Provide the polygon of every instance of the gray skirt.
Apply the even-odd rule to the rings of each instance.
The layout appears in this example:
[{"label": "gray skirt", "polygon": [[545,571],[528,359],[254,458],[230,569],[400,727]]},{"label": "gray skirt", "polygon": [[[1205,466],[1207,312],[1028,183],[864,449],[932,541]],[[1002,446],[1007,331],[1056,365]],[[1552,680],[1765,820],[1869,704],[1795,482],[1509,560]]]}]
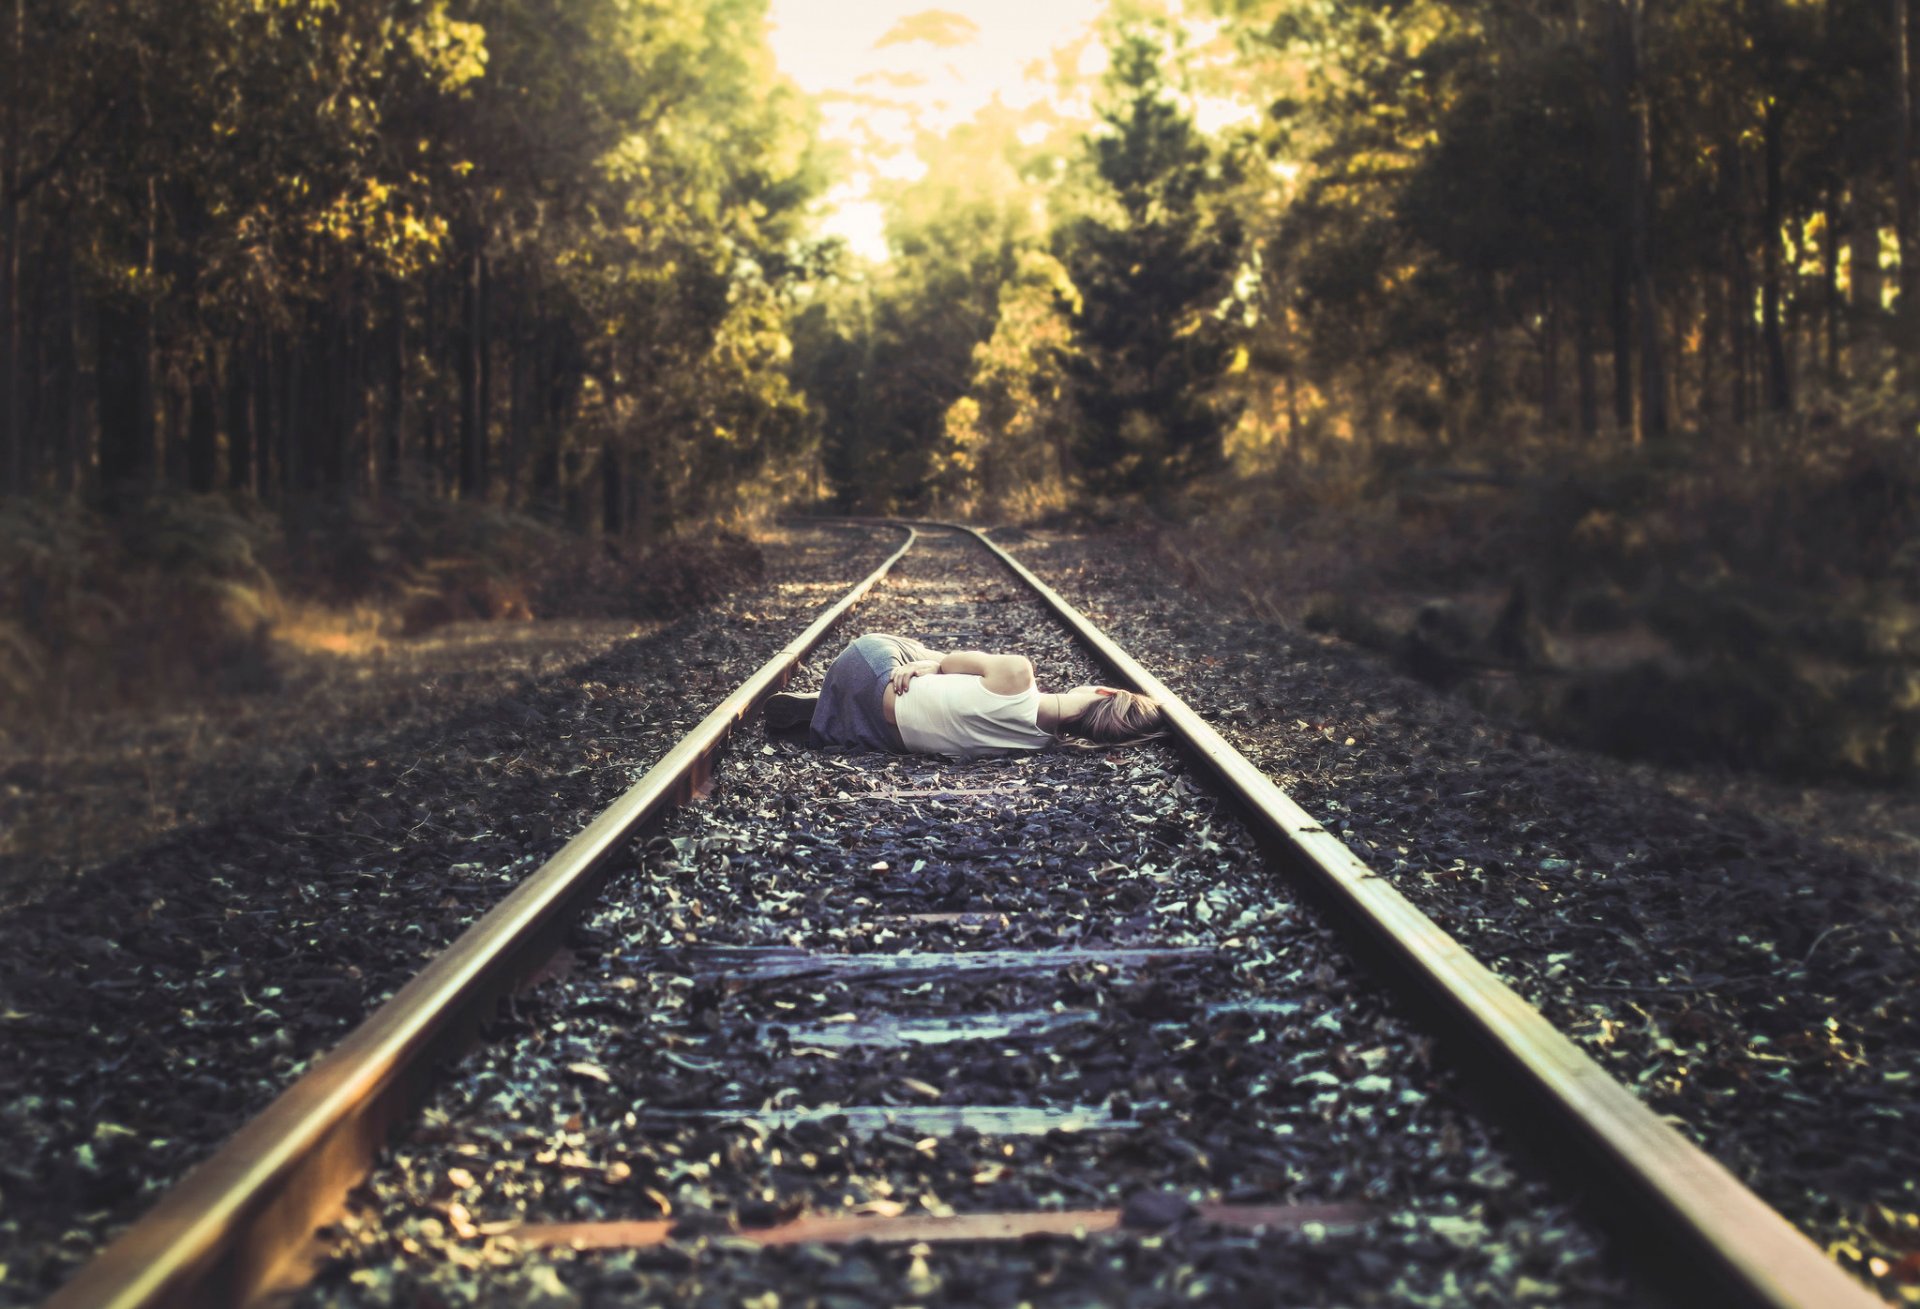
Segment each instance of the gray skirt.
[{"label": "gray skirt", "polygon": [[811,746],[904,753],[897,729],[884,718],[884,692],[894,670],[909,663],[936,657],[933,651],[916,641],[880,633],[870,633],[853,639],[828,668],[810,725],[809,741]]}]

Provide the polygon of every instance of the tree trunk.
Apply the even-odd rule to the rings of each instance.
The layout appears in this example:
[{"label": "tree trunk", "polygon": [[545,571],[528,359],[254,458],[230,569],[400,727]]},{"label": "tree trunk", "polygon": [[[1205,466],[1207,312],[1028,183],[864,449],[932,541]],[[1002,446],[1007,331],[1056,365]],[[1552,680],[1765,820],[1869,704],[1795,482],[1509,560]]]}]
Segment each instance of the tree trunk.
[{"label": "tree trunk", "polygon": [[51,441],[53,489],[64,496],[78,489],[81,461],[80,414],[81,410],[78,273],[72,241],[66,237],[58,242],[58,259],[55,277],[56,309],[50,331],[49,404],[42,424]]},{"label": "tree trunk", "polygon": [[533,374],[535,348],[526,326],[526,316],[523,308],[515,308],[515,329],[508,344],[509,392],[508,438],[505,454],[505,493],[508,505],[518,504],[522,471],[532,439],[537,382]]},{"label": "tree trunk", "polygon": [[189,405],[189,391],[187,382],[169,369],[159,382],[160,410],[160,466],[162,470],[162,484],[171,487],[184,487],[188,485],[187,464],[187,425]]},{"label": "tree trunk", "polygon": [[589,480],[583,469],[584,457],[578,449],[567,449],[562,457],[562,473],[561,482],[565,521],[575,530],[583,535],[591,530]]},{"label": "tree trunk", "polygon": [[1479,337],[1477,351],[1476,420],[1483,436],[1489,435],[1499,409],[1499,353],[1496,326],[1497,289],[1494,276],[1487,274],[1482,277],[1480,288]]},{"label": "tree trunk", "polygon": [[660,446],[649,440],[644,446],[644,477],[629,477],[631,511],[628,519],[630,527],[637,527],[642,540],[651,541],[663,536],[676,511],[674,489],[668,481],[669,472],[663,465]]},{"label": "tree trunk", "polygon": [[1913,171],[1914,107],[1911,0],[1893,0],[1893,41],[1896,84],[1894,98],[1896,117],[1892,159],[1896,216],[1896,240],[1899,257],[1899,314],[1904,318],[1910,315],[1915,288],[1920,285],[1920,255],[1914,250],[1915,193]]},{"label": "tree trunk", "polygon": [[1870,183],[1861,182],[1849,190],[1849,303],[1857,323],[1870,322],[1881,311],[1882,279],[1880,264],[1880,233],[1873,189]]},{"label": "tree trunk", "polygon": [[492,444],[492,419],[496,410],[492,328],[493,269],[482,254],[478,292],[478,321],[479,345],[477,354],[479,417],[479,494],[484,498],[490,493],[495,469]]},{"label": "tree trunk", "polygon": [[625,512],[627,500],[620,460],[616,451],[610,446],[603,451],[601,463],[602,479],[602,533],[609,537],[618,537],[625,532]]},{"label": "tree trunk", "polygon": [[372,310],[372,291],[357,292],[348,306],[348,324],[353,345],[347,356],[353,426],[348,452],[354,489],[361,495],[372,495],[380,485],[380,446],[387,436],[380,418],[386,411],[383,394],[372,385],[372,352],[383,336],[377,326],[368,327],[363,320]]},{"label": "tree trunk", "polygon": [[[1714,295],[1711,280],[1700,278],[1690,282],[1685,296],[1686,308],[1679,316],[1675,341],[1694,343],[1690,347],[1682,345],[1674,363],[1676,412],[1685,412],[1690,398],[1692,414],[1703,421],[1708,409],[1712,374]],[[1690,352],[1694,375],[1694,388],[1689,398],[1683,383]]]},{"label": "tree trunk", "polygon": [[1700,425],[1711,433],[1720,414],[1720,398],[1718,394],[1721,341],[1724,335],[1724,319],[1727,299],[1721,278],[1715,275],[1717,270],[1709,268],[1702,276],[1700,291],[1701,308],[1699,406]]},{"label": "tree trunk", "polygon": [[331,314],[318,309],[308,317],[307,333],[302,345],[303,363],[299,374],[302,384],[302,400],[298,407],[302,455],[302,489],[319,490],[338,486],[340,472],[336,456],[342,404],[338,386],[338,348]]},{"label": "tree trunk", "polygon": [[560,435],[561,431],[561,400],[559,347],[550,339],[548,333],[537,330],[533,349],[537,363],[534,386],[539,418],[534,434],[535,448],[530,496],[534,504],[549,513],[557,511],[561,469]]},{"label": "tree trunk", "polygon": [[459,491],[463,499],[484,498],[487,489],[486,336],[484,288],[485,278],[485,257],[477,233],[466,256],[462,289],[462,325],[459,362],[460,416]]},{"label": "tree trunk", "polygon": [[0,143],[0,491],[23,491],[27,484],[28,434],[25,427],[20,360],[22,335],[20,310],[21,176],[24,94],[21,86],[25,67],[24,0],[13,0],[8,62],[11,72],[4,143]]},{"label": "tree trunk", "polygon": [[1791,386],[1781,315],[1781,249],[1783,217],[1782,184],[1782,140],[1785,112],[1776,101],[1769,100],[1763,112],[1763,134],[1764,187],[1762,316],[1766,361],[1766,401],[1770,410],[1783,414],[1792,407]]},{"label": "tree trunk", "polygon": [[1916,388],[1916,374],[1920,367],[1913,356],[1920,345],[1920,244],[1916,244],[1916,206],[1914,168],[1914,73],[1912,0],[1892,0],[1894,21],[1895,101],[1897,120],[1893,137],[1893,179],[1896,237],[1899,265],[1897,276],[1898,297],[1894,316],[1895,358],[1902,393],[1911,396]]},{"label": "tree trunk", "polygon": [[280,370],[276,367],[273,336],[262,329],[256,329],[250,355],[254,420],[255,484],[258,495],[269,502],[278,503],[283,486],[284,468],[277,455],[281,439],[278,402]]},{"label": "tree trunk", "polygon": [[226,390],[227,482],[230,489],[244,493],[254,491],[254,419],[255,411],[251,387],[255,379],[250,349],[237,340],[229,349],[226,360]]},{"label": "tree trunk", "polygon": [[337,490],[346,487],[349,472],[352,419],[349,326],[344,306],[337,301],[316,312],[311,345],[312,396],[307,406],[310,417],[308,432],[311,457],[311,483],[316,489]]},{"label": "tree trunk", "polygon": [[289,497],[298,497],[310,489],[312,479],[309,405],[307,395],[309,389],[311,348],[305,328],[296,328],[284,338],[281,361],[279,403],[280,462],[283,484]]},{"label": "tree trunk", "polygon": [[189,410],[187,421],[187,486],[196,493],[206,493],[216,489],[218,470],[218,438],[219,418],[213,372],[213,361],[209,358],[197,364],[187,399]]},{"label": "tree trunk", "polygon": [[1744,430],[1749,419],[1752,369],[1751,330],[1750,320],[1752,293],[1743,251],[1736,254],[1737,261],[1728,279],[1728,343],[1730,359],[1729,382],[1730,418],[1736,429]]},{"label": "tree trunk", "polygon": [[1658,300],[1652,275],[1651,224],[1654,195],[1651,107],[1639,84],[1640,50],[1643,38],[1644,0],[1625,0],[1626,27],[1623,51],[1628,62],[1624,77],[1632,110],[1631,128],[1633,185],[1630,190],[1630,252],[1640,360],[1640,435],[1648,440],[1664,440],[1669,433],[1668,386]]},{"label": "tree trunk", "polygon": [[1632,96],[1633,40],[1630,0],[1610,0],[1606,80],[1610,110],[1609,132],[1613,209],[1609,316],[1612,340],[1614,421],[1618,431],[1630,434],[1635,431],[1634,396],[1633,319],[1635,192],[1634,126]]},{"label": "tree trunk", "polygon": [[1542,324],[1539,357],[1540,366],[1539,395],[1544,427],[1558,433],[1563,425],[1560,379],[1558,368],[1560,349],[1560,310],[1558,300],[1548,291],[1542,295]]},{"label": "tree trunk", "polygon": [[[1297,459],[1304,453],[1301,440],[1297,387],[1293,364],[1289,361],[1282,374],[1286,419],[1286,440],[1290,453]],[[1056,421],[1054,445],[1055,475],[1062,486],[1066,486],[1071,470],[1071,455],[1068,446],[1069,430],[1067,424]],[[821,497],[821,489],[816,476],[815,501]]]},{"label": "tree trunk", "polygon": [[1823,197],[1822,281],[1823,292],[1821,329],[1824,348],[1824,374],[1829,391],[1839,386],[1841,372],[1841,352],[1840,329],[1841,305],[1838,287],[1838,263],[1839,253],[1838,230],[1839,217],[1836,185],[1830,183]]},{"label": "tree trunk", "polygon": [[151,310],[144,300],[109,296],[99,305],[97,339],[97,392],[99,399],[100,444],[99,463],[101,490],[109,501],[146,491],[152,481],[154,444]]},{"label": "tree trunk", "polygon": [[1722,207],[1726,217],[1726,253],[1727,275],[1725,280],[1727,340],[1729,360],[1728,392],[1730,420],[1736,429],[1745,429],[1749,415],[1749,379],[1752,371],[1750,346],[1753,299],[1745,219],[1746,211],[1745,166],[1743,147],[1737,139],[1731,139],[1723,146]]},{"label": "tree trunk", "polygon": [[1613,414],[1614,425],[1619,432],[1631,434],[1634,429],[1634,377],[1631,282],[1626,258],[1622,257],[1616,264],[1611,286],[1610,321],[1612,344]]},{"label": "tree trunk", "polygon": [[[446,453],[445,426],[448,405],[443,386],[434,386],[425,394],[422,418],[422,463],[432,491],[438,493],[448,484],[443,463]],[[426,281],[421,351],[436,379],[444,375],[443,364],[446,359],[446,335],[440,279],[430,276]]]},{"label": "tree trunk", "polygon": [[396,278],[391,285],[387,389],[385,412],[384,445],[380,483],[390,487],[399,483],[404,455],[408,367],[407,300],[405,283]]},{"label": "tree trunk", "polygon": [[307,414],[306,397],[308,374],[305,343],[297,337],[282,338],[279,356],[280,391],[277,427],[280,435],[279,458],[282,485],[290,497],[308,490],[311,474],[306,464],[307,450],[305,435]]},{"label": "tree trunk", "polygon": [[28,221],[23,221],[18,238],[22,248],[35,251],[32,275],[19,281],[19,322],[34,324],[33,331],[19,330],[15,336],[19,374],[19,430],[23,435],[19,488],[23,493],[41,489],[53,457],[49,411],[53,404],[50,389],[51,363],[59,352],[57,302],[60,292],[51,273],[57,271],[50,246],[52,234],[37,235]]},{"label": "tree trunk", "polygon": [[1593,311],[1591,299],[1583,286],[1576,308],[1575,331],[1576,371],[1579,412],[1579,430],[1583,439],[1590,442],[1597,437],[1599,429],[1599,404],[1595,358]]}]

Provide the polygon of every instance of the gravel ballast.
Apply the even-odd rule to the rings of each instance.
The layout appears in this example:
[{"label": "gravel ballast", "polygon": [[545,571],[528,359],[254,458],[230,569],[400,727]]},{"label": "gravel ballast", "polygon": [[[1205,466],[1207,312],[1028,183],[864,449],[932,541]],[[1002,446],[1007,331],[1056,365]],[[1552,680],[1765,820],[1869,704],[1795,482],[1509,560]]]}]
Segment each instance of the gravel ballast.
[{"label": "gravel ballast", "polygon": [[[305,1306],[442,1303],[830,1305],[1023,1303],[1616,1304],[1647,1303],[1570,1201],[1473,1114],[1425,1037],[1260,862],[1244,829],[1166,747],[1032,755],[973,763],[814,751],[738,737],[707,800],[676,815],[578,933],[562,973],[529,993],[452,1077],[355,1200]],[[1019,649],[1035,659],[1044,688],[1092,681],[1098,671],[985,554],[957,539],[932,536],[844,626],[918,635],[937,648]],[[752,1231],[800,1215],[944,1214],[1091,1207],[1163,1213],[1168,1225],[1122,1237],[1034,1237],[1016,1244],[853,1245],[759,1252]],[[1254,1235],[1179,1217],[1196,1203],[1355,1202],[1372,1216],[1350,1230]],[[514,1223],[671,1219],[674,1239],[653,1248],[579,1254],[523,1248]],[[1098,1126],[1033,1135],[917,1127],[919,1113],[983,1110],[1101,1118]],[[871,1106],[896,1116],[889,1126],[863,1121]],[[902,1041],[901,1026],[949,1037]],[[900,951],[923,962],[898,978]]]},{"label": "gravel ballast", "polygon": [[1886,1298],[1920,1303],[1920,1026],[1915,1013],[1920,911],[1908,859],[1865,859],[1855,849],[1885,848],[1802,804],[1794,817],[1828,819],[1813,831],[1768,811],[1765,786],[1748,779],[1668,775],[1542,741],[1394,672],[1381,659],[1334,639],[1250,617],[1235,578],[1198,572],[1156,551],[1150,537],[1007,532],[998,539],[1163,679],[1305,808],[1637,1093]]},{"label": "gravel ballast", "polygon": [[[732,753],[714,797],[649,846],[575,944],[573,970],[516,999],[496,1044],[470,1058],[362,1198],[313,1303],[393,1303],[408,1286],[451,1302],[494,1292],[514,1303],[753,1303],[794,1285],[824,1305],[1044,1297],[1057,1304],[1274,1295],[1313,1302],[1641,1303],[1572,1206],[1473,1116],[1407,1020],[1343,962],[1335,939],[1255,876],[1243,842],[1154,748],[1126,755],[967,765],[892,760],[887,786],[944,790],[1024,783],[1010,798],[926,798],[880,820],[857,797],[869,768],[756,740]],[[1307,809],[1648,1101],[1889,1299],[1920,1299],[1920,1203],[1915,1196],[1912,882],[1742,802],[1743,788],[1669,778],[1539,742],[1325,638],[1247,616],[1227,591],[1172,571],[1142,536],[1008,533],[1004,543],[1164,679]],[[448,723],[355,740],[273,800],[120,859],[0,920],[0,1139],[0,1303],[33,1303],[634,777],[898,539],[890,532],[819,532],[770,552],[767,584],[562,673],[534,671]],[[842,979],[716,988],[697,966],[634,953],[746,944],[841,952],[1128,945],[1149,939],[1235,949],[1260,963],[927,983],[907,1017],[1087,1010],[1100,1018],[1030,1038],[796,1057],[797,1036],[881,1003],[870,986]],[[1089,1207],[1160,1189],[1198,1198],[1363,1199],[1386,1214],[1366,1233],[1257,1238],[1194,1226],[1118,1240],[1025,1242],[991,1279],[953,1247],[751,1251],[733,1232],[795,1211],[904,1205]],[[698,1107],[731,1084],[726,1105],[1092,1103],[1137,1114],[1149,1132],[953,1142],[849,1129],[648,1124],[633,1106]],[[845,631],[892,628],[952,645],[1034,649],[1044,685],[1071,685],[1094,672],[989,569],[948,597],[915,572],[862,607]],[[508,1219],[654,1216],[701,1217],[656,1251],[531,1257],[482,1229]],[[1024,868],[1011,833],[1105,832],[1110,817],[1079,798],[1104,789],[1147,818],[1099,865]],[[1195,1018],[1222,988],[1298,1009]],[[1189,1097],[1185,1121],[1152,1117],[1168,1095]],[[967,916],[938,922],[895,921],[921,910]]]},{"label": "gravel ballast", "polygon": [[[354,691],[327,739],[328,755],[293,770],[288,752],[315,744],[310,728],[263,707],[250,717],[281,724],[252,756],[229,751],[186,759],[191,774],[167,784],[189,811],[220,812],[219,779],[241,799],[226,818],[176,829],[156,844],[98,865],[0,916],[0,1304],[34,1304],[463,929],[619,794],[733,688],[899,544],[893,530],[821,528],[784,533],[767,543],[764,582],[630,641],[593,636],[588,658],[558,668],[553,661],[583,640],[575,627],[467,674],[455,696],[443,667],[424,684],[411,671]],[[256,771],[286,780],[264,786],[246,776],[249,756]],[[166,724],[129,724],[128,733],[162,733]]]}]

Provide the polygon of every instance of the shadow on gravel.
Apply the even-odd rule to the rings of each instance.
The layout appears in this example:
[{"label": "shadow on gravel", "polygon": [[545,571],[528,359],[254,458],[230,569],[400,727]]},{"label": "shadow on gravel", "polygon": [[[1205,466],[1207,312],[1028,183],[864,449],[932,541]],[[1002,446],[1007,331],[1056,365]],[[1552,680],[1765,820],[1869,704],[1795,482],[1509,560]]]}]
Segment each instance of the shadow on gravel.
[{"label": "shadow on gravel", "polygon": [[[783,645],[817,606],[810,590],[787,600],[776,576],[765,586],[434,724],[403,731],[310,765],[285,795],[242,814],[176,832],[0,918],[0,1040],[0,1187],[37,1198],[0,1213],[0,1255],[13,1285],[51,1289],[85,1254],[84,1230],[112,1231],[153,1200],[149,1185],[172,1180],[303,1070],[307,1063],[605,807],[722,697]],[[884,554],[843,542],[833,546],[835,571],[858,577]]]},{"label": "shadow on gravel", "polygon": [[1230,598],[1180,581],[1139,541],[1052,538],[1021,553],[1077,603],[1115,616],[1107,630],[1170,683],[1296,801],[1659,1112],[1668,1116],[1855,1273],[1898,1296],[1919,1217],[1910,1178],[1920,1159],[1920,1123],[1909,1110],[1920,1075],[1920,904],[1908,855],[1865,860],[1845,840],[1850,820],[1733,778],[1654,771],[1545,742],[1401,675],[1355,647],[1248,614]]}]

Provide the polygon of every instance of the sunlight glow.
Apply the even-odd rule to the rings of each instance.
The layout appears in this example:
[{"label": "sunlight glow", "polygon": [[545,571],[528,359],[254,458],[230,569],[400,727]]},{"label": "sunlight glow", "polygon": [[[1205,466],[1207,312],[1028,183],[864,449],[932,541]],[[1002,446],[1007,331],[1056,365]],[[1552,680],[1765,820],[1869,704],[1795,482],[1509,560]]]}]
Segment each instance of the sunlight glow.
[{"label": "sunlight glow", "polygon": [[[1044,113],[1056,121],[1078,120],[1092,112],[1092,90],[1107,65],[1099,28],[1111,0],[890,0],[852,7],[843,0],[771,0],[768,35],[781,70],[820,102],[823,137],[847,159],[845,179],[828,193],[824,234],[842,237],[858,256],[886,259],[885,209],[876,197],[876,182],[922,178],[928,162],[916,148],[996,105],[1012,111]],[[1191,106],[1195,122],[1210,133],[1258,117],[1259,107],[1217,96],[1199,96]],[[1203,44],[1220,35],[1217,20],[1184,18],[1190,44]],[[1036,145],[1049,133],[1047,124],[1037,120],[1020,131],[1021,140]],[[1181,13],[1180,0],[1172,0],[1164,12]]]},{"label": "sunlight glow", "polygon": [[[1068,119],[1089,114],[1092,90],[1107,61],[1097,30],[1109,7],[1107,0],[877,0],[865,6],[848,6],[841,0],[771,0],[769,39],[781,70],[821,102],[825,141],[847,153],[848,178],[827,197],[825,233],[844,237],[856,253],[876,260],[886,258],[881,206],[871,197],[876,179],[913,180],[928,167],[914,148],[924,134],[943,135],[997,101],[1010,111],[1049,110]],[[1253,107],[1208,96],[1192,106],[1202,128],[1213,130],[1258,115]],[[1218,25],[1189,19],[1188,29],[1203,41]],[[1041,139],[1045,129],[1037,126],[1024,134],[1031,141]]]},{"label": "sunlight glow", "polygon": [[866,6],[848,6],[841,0],[771,0],[770,41],[782,71],[821,101],[823,137],[846,152],[851,165],[848,180],[828,194],[824,234],[844,238],[856,254],[879,261],[887,258],[883,207],[869,196],[878,179],[912,180],[926,169],[913,147],[921,132],[941,133],[968,119],[998,96],[1008,106],[1023,107],[1048,97],[1054,75],[1047,56],[1062,46],[1095,46],[1091,29],[1105,8],[1103,0],[948,0],[942,5],[919,0],[877,0]]},{"label": "sunlight glow", "polygon": [[[856,9],[838,0],[772,0],[771,42],[781,68],[807,91],[857,106],[909,108],[927,129],[942,130],[968,118],[997,94],[1012,107],[1024,107],[1047,93],[1047,61],[1054,50],[1087,40],[1106,6],[1102,0],[954,0],[930,5],[924,0],[877,0]],[[894,145],[908,147],[911,138],[889,129]]]}]

